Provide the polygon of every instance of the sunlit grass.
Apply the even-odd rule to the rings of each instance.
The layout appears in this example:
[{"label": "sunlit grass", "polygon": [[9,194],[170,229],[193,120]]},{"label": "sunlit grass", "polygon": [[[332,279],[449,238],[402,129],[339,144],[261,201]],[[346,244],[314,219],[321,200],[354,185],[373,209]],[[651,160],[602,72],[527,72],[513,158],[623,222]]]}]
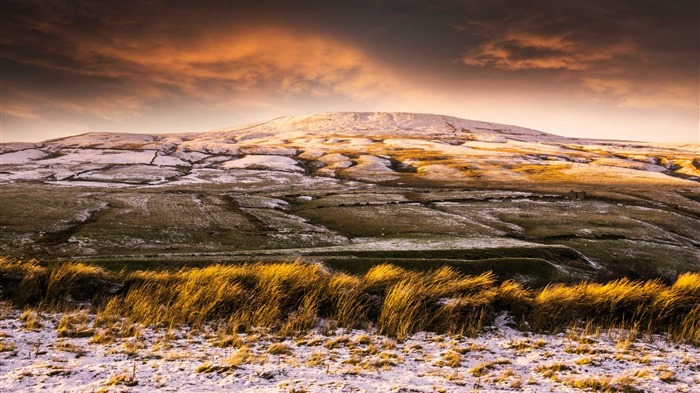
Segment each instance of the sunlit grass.
[{"label": "sunlit grass", "polygon": [[408,271],[389,264],[374,266],[364,277],[334,272],[320,264],[297,261],[285,263],[260,263],[240,265],[220,265],[169,272],[110,272],[95,266],[76,263],[59,264],[42,267],[36,263],[0,259],[0,284],[2,297],[16,307],[27,309],[22,318],[28,330],[41,325],[39,311],[90,307],[95,314],[93,327],[89,329],[87,311],[66,314],[56,327],[63,336],[82,336],[91,333],[96,342],[110,341],[117,337],[136,337],[142,325],[167,327],[215,325],[224,337],[259,328],[266,328],[287,335],[302,334],[321,324],[330,329],[374,326],[382,333],[399,339],[420,331],[473,335],[492,322],[498,313],[505,311],[511,315],[518,326],[538,331],[563,331],[576,326],[584,326],[587,331],[624,328],[639,333],[668,333],[675,340],[700,344],[700,273],[682,273],[673,285],[667,285],[659,281],[634,281],[623,279],[605,283],[553,284],[540,289],[529,289],[514,281],[498,282],[492,273],[468,277],[447,266],[427,272]]}]

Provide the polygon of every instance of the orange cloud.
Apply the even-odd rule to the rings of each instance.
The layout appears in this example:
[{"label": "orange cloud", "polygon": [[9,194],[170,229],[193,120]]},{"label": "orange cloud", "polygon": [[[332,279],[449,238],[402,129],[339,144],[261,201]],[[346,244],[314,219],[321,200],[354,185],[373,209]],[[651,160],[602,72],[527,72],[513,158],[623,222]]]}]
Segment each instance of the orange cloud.
[{"label": "orange cloud", "polygon": [[[387,94],[397,85],[395,76],[387,69],[376,63],[360,50],[344,43],[325,37],[272,27],[263,28],[247,29],[210,30],[189,38],[178,40],[156,36],[135,37],[123,36],[116,31],[110,37],[75,37],[70,46],[73,53],[63,53],[72,60],[67,63],[42,59],[40,66],[95,77],[116,78],[124,85],[138,86],[140,100],[146,101],[181,94],[208,100],[267,100],[271,97],[303,95],[319,97],[338,95],[357,100],[362,100]],[[35,63],[37,59],[22,58],[21,54],[13,56],[16,61]],[[129,100],[123,100],[127,108],[136,108]]]},{"label": "orange cloud", "polygon": [[12,103],[6,103],[2,102],[4,103],[0,106],[0,114],[25,119],[34,120],[41,118],[32,105],[28,105],[14,102]]},{"label": "orange cloud", "polygon": [[601,62],[610,62],[617,57],[631,55],[635,53],[634,47],[629,44],[616,44],[603,47],[591,47],[570,39],[565,35],[558,35],[550,36],[519,32],[511,32],[487,41],[462,57],[464,64],[476,66],[487,66],[507,70],[547,69],[577,71],[584,71],[598,67]]},{"label": "orange cloud", "polygon": [[[570,33],[548,35],[518,30],[497,35],[462,56],[462,60],[466,65],[491,68],[509,71],[544,70],[559,74],[560,79],[584,88],[582,92],[596,99],[614,100],[620,107],[647,109],[669,108],[671,109],[698,110],[698,86],[692,86],[675,80],[667,75],[660,75],[652,68],[644,69],[645,65],[652,56],[631,42],[615,41],[604,43],[596,43],[574,39]],[[640,72],[647,75],[645,80],[641,80]]]}]

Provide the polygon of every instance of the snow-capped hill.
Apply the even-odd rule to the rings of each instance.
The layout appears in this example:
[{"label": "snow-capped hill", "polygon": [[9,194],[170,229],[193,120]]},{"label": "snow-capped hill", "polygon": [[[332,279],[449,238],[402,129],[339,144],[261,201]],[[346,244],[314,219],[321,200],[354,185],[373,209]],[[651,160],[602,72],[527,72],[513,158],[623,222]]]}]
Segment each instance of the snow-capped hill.
[{"label": "snow-capped hill", "polygon": [[215,141],[225,143],[228,139],[238,141],[284,136],[313,135],[321,136],[339,134],[346,136],[359,136],[370,137],[387,135],[437,139],[461,137],[491,141],[495,139],[521,139],[526,136],[528,140],[544,142],[566,140],[566,138],[530,129],[508,125],[462,119],[448,116],[428,114],[379,112],[332,112],[315,114],[281,117],[268,121],[202,133],[148,134],[93,132],[46,141],[41,144],[52,147],[119,148],[157,148],[165,143],[179,143],[198,140]]},{"label": "snow-capped hill", "polygon": [[24,180],[43,181],[116,183],[146,185],[215,182],[235,183],[243,172],[248,176],[290,176],[338,178],[371,182],[421,180],[466,182],[561,181],[631,181],[683,183],[700,179],[700,146],[691,144],[678,145],[592,140],[568,138],[520,127],[431,114],[393,113],[338,112],[283,117],[264,122],[210,132],[167,134],[89,133],[32,144],[14,143],[0,145],[0,183]]},{"label": "snow-capped hill", "polygon": [[520,127],[500,124],[462,119],[448,116],[429,114],[378,112],[332,112],[318,114],[283,117],[255,125],[231,129],[235,133],[244,131],[251,132],[288,132],[301,131],[313,134],[324,134],[330,132],[341,132],[347,135],[371,135],[391,133],[408,134],[424,137],[438,137],[453,136],[460,133],[487,134],[497,134],[560,138],[543,132]]}]

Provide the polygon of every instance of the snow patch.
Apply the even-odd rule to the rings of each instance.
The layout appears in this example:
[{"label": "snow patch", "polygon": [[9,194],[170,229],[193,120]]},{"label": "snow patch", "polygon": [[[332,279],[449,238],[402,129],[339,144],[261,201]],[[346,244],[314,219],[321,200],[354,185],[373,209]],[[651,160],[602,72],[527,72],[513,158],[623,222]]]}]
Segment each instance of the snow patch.
[{"label": "snow patch", "polygon": [[2,154],[0,154],[0,165],[11,164],[24,164],[43,158],[48,154],[40,150],[36,149],[28,149]]},{"label": "snow patch", "polygon": [[242,158],[228,161],[223,164],[223,168],[228,169],[262,169],[282,171],[293,172],[303,172],[304,170],[298,166],[296,161],[288,157],[282,156],[260,155],[248,155]]}]

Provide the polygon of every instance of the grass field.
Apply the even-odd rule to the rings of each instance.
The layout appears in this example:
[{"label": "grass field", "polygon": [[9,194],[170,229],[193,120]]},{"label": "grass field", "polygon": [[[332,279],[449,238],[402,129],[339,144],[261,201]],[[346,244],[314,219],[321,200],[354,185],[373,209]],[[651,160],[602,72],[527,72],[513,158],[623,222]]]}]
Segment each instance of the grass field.
[{"label": "grass field", "polygon": [[[693,211],[692,191],[660,188],[651,190],[628,188],[625,193],[605,187],[589,187],[586,200],[568,199],[569,185],[527,186],[521,183],[518,190],[496,187],[478,189],[384,184],[345,183],[336,180],[300,190],[293,187],[285,190],[255,183],[242,191],[219,185],[141,188],[58,187],[33,183],[6,184],[0,194],[0,251],[7,256],[51,261],[76,259],[96,262],[115,269],[140,267],[199,266],[217,262],[232,263],[250,262],[262,259],[285,260],[299,256],[320,261],[349,272],[364,273],[375,263],[392,262],[409,268],[430,269],[445,263],[472,274],[495,269],[506,278],[519,277],[539,284],[558,277],[608,279],[621,277],[673,279],[681,271],[700,271],[700,247],[695,235],[700,231],[700,216]],[[686,207],[678,205],[679,200],[689,201]]]}]

